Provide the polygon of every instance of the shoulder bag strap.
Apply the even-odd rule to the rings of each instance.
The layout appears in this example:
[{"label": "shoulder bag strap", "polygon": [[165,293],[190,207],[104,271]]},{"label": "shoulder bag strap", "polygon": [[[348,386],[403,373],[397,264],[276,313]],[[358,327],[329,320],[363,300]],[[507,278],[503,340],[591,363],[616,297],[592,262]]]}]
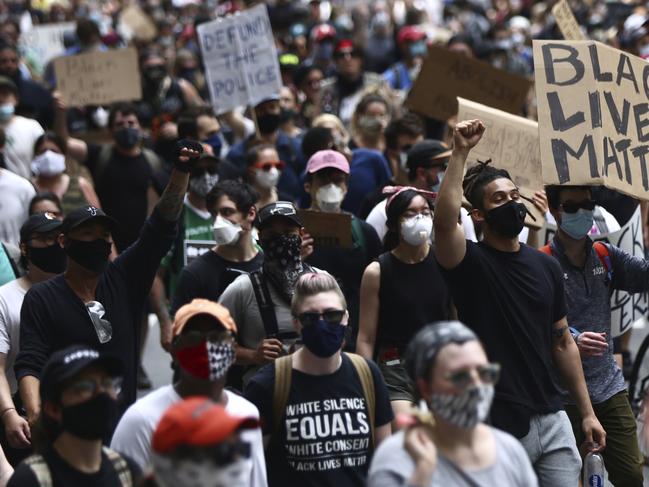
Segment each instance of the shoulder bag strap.
[{"label": "shoulder bag strap", "polygon": [[368,411],[369,417],[372,445],[374,444],[376,401],[374,380],[369,366],[366,360],[359,355],[351,353],[345,353],[352,362],[361,382],[362,387]]}]

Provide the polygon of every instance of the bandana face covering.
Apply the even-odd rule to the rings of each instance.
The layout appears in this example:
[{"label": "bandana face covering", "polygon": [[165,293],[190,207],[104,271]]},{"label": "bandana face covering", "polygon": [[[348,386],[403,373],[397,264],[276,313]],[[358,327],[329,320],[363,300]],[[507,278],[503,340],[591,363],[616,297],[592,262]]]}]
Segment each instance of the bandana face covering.
[{"label": "bandana face covering", "polygon": [[264,253],[264,262],[263,267],[266,274],[278,290],[289,303],[293,296],[296,281],[303,272],[303,267],[300,255],[302,241],[300,235],[280,235],[260,242]]},{"label": "bandana face covering", "polygon": [[491,383],[468,388],[459,394],[433,394],[430,399],[430,408],[436,416],[460,428],[469,429],[475,427],[478,423],[482,422],[487,418],[492,402],[494,394],[494,387]]},{"label": "bandana face covering", "polygon": [[212,342],[204,340],[196,345],[182,348],[176,352],[176,359],[181,368],[191,375],[202,380],[214,382],[223,378],[235,360],[235,353],[233,344],[229,342]]}]

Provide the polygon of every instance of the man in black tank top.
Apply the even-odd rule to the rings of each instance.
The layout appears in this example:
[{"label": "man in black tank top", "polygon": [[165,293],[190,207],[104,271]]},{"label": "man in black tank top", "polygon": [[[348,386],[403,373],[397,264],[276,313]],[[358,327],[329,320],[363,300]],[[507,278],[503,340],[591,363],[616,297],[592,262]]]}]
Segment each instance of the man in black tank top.
[{"label": "man in black tank top", "polygon": [[[588,395],[578,350],[568,330],[564,294],[563,275],[556,261],[536,250],[518,242],[517,236],[523,227],[526,214],[518,189],[506,172],[481,163],[469,169],[463,182],[464,167],[469,152],[481,139],[485,126],[479,119],[457,123],[454,133],[454,150],[436,202],[435,220],[436,256],[446,275],[460,319],[472,328],[484,344],[490,358],[502,364],[502,372],[491,414],[493,424],[517,436],[530,456],[542,486],[575,486],[578,482],[581,464],[568,419],[562,407],[552,376],[558,372],[581,413],[583,431],[591,450],[605,447],[606,435],[595,415]],[[477,244],[465,240],[463,229],[457,222],[463,194],[473,206],[471,216],[484,228],[484,241]]]}]

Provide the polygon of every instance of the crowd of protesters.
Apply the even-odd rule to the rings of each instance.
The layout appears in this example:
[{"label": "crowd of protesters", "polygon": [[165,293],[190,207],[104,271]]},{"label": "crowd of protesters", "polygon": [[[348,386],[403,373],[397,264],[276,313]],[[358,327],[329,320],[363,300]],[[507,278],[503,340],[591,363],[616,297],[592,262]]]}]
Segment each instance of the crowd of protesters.
[{"label": "crowd of protesters", "polygon": [[[534,79],[532,39],[563,39],[551,10],[555,0],[380,0],[373,2],[346,0],[138,0],[10,0],[0,3],[0,368],[0,487],[153,486],[169,487],[390,486],[578,486],[586,454],[601,453],[610,484],[642,487],[647,439],[638,433],[626,383],[632,362],[628,334],[613,340],[610,297],[612,291],[649,292],[649,261],[590,238],[625,226],[640,205],[644,220],[637,244],[649,244],[647,204],[599,186],[548,186],[528,201],[498,160],[478,162],[472,152],[488,128],[482,120],[435,120],[405,103],[433,44],[524,78]],[[261,4],[267,6],[283,87],[255,104],[224,111],[212,103],[197,30],[200,25]],[[59,88],[53,60],[44,60],[29,41],[30,29],[72,21],[61,57],[136,48],[142,98],[103,106],[70,106]],[[645,59],[649,57],[649,9],[643,3],[570,0],[569,4],[586,36]],[[171,381],[155,390],[141,362],[151,315],[155,315]],[[530,204],[557,228],[552,238],[525,224]],[[531,92],[519,115],[535,120],[537,103]],[[309,226],[313,218],[332,223],[323,231]],[[127,13],[147,29],[128,29]]]}]

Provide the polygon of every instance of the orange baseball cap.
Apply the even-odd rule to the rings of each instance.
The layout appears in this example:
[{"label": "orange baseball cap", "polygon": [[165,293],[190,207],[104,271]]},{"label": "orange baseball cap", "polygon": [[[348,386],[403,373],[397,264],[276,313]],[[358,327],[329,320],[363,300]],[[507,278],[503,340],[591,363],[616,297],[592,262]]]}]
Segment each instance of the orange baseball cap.
[{"label": "orange baseball cap", "polygon": [[215,302],[204,299],[194,299],[189,303],[184,305],[176,312],[172,331],[174,336],[178,336],[182,331],[190,319],[198,315],[204,314],[212,317],[219,321],[226,330],[236,333],[237,329],[236,325],[227,308]]},{"label": "orange baseball cap", "polygon": [[169,453],[181,446],[212,446],[218,444],[239,430],[257,428],[260,424],[259,420],[253,417],[238,417],[230,414],[221,406],[213,402],[206,397],[194,396],[185,399],[169,407],[162,417],[152,437],[152,447],[155,452],[162,454]]}]

